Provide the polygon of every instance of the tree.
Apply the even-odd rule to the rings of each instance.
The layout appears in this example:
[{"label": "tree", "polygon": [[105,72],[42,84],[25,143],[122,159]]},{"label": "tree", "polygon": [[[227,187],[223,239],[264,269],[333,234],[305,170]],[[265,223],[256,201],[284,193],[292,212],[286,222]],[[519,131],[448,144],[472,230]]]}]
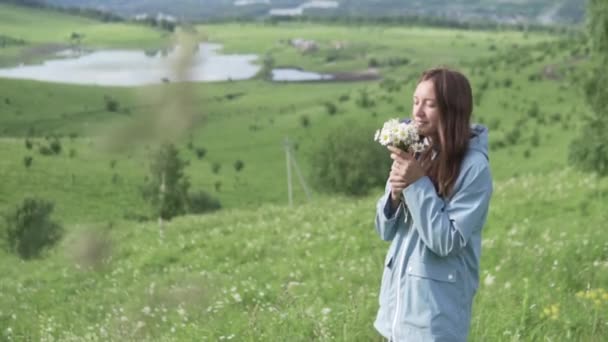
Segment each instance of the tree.
[{"label": "tree", "polygon": [[188,191],[190,184],[187,178],[184,174],[184,169],[188,163],[180,159],[178,150],[172,143],[165,143],[153,154],[150,169],[150,176],[148,182],[142,187],[142,194],[145,200],[150,203],[156,216],[165,220],[169,220],[173,217],[187,213],[188,205]]},{"label": "tree", "polygon": [[312,177],[313,185],[320,191],[357,196],[365,195],[373,188],[383,186],[389,173],[391,162],[387,149],[372,140],[374,129],[354,122],[346,122],[331,130],[314,148],[311,154]]},{"label": "tree", "polygon": [[6,237],[8,245],[8,249],[23,258],[28,259],[38,257],[44,249],[50,247],[60,240],[63,234],[63,229],[61,225],[51,220],[51,214],[54,208],[53,203],[39,198],[25,198],[22,203],[11,212],[5,216],[6,230]]},{"label": "tree", "polygon": [[591,115],[585,117],[583,126],[577,138],[571,143],[569,151],[569,160],[576,166],[585,171],[597,172],[601,176],[608,176],[608,136],[605,131],[608,126],[608,90],[605,86],[608,82],[608,77],[604,70],[608,62],[608,3],[604,0],[588,0],[588,31],[592,48],[592,66],[584,86],[585,97],[592,111]]}]

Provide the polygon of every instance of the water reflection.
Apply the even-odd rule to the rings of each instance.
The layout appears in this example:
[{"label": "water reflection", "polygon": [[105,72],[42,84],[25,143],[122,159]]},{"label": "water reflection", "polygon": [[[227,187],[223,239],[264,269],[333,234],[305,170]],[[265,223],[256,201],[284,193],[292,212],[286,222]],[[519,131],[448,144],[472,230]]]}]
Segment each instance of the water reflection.
[{"label": "water reflection", "polygon": [[[57,55],[65,58],[60,59],[48,60],[39,65],[22,65],[17,67],[0,69],[0,77],[37,80],[53,82],[79,84],[113,86],[134,86],[172,82],[172,66],[179,54],[179,47],[170,51],[112,50],[89,52],[82,52],[70,50],[62,51]],[[193,60],[193,64],[188,81],[200,81],[204,82],[248,79],[254,77],[261,67],[255,64],[259,56],[253,54],[229,55],[222,55],[217,52],[222,46],[217,44],[204,43],[199,45]]]},{"label": "water reflection", "polygon": [[272,70],[272,81],[291,81],[295,82],[300,81],[310,81],[331,80],[335,76],[327,74],[322,74],[311,72],[290,68],[277,68]]}]

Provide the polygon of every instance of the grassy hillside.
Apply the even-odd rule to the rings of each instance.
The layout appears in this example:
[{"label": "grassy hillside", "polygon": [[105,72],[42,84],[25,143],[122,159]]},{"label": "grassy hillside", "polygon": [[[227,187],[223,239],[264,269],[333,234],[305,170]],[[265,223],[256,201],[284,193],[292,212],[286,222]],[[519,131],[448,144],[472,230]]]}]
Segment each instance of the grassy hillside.
[{"label": "grassy hillside", "polygon": [[[405,15],[418,15],[436,17],[446,17],[452,20],[487,20],[502,22],[522,21],[536,23],[579,23],[583,21],[585,1],[573,0],[552,1],[548,0],[465,0],[449,1],[445,0],[425,1],[379,0],[374,1],[362,0],[338,0],[339,7],[334,9],[305,9],[304,14],[315,17],[332,16],[348,17],[346,16],[371,17]],[[266,4],[262,3],[246,6],[235,6],[235,1],[219,0],[206,0],[203,7],[200,2],[189,0],[174,1],[169,5],[161,0],[135,0],[126,2],[113,0],[46,0],[47,3],[66,6],[102,8],[128,15],[163,12],[191,19],[203,19],[229,17],[246,17],[253,18],[266,17],[271,8],[294,8],[308,2],[304,0],[274,0]]]},{"label": "grassy hillside", "polygon": [[[580,99],[571,68],[580,66],[581,60],[575,51],[579,46],[552,36],[506,32],[491,37],[489,33],[430,29],[374,29],[370,27],[348,32],[349,28],[296,24],[274,28],[249,25],[240,28],[234,25],[202,27],[198,30],[214,41],[225,43],[227,52],[256,52],[273,51],[276,65],[300,65],[312,70],[329,71],[366,68],[371,57],[381,62],[402,56],[409,58],[408,64],[398,66],[380,65],[384,80],[372,82],[284,84],[258,80],[191,85],[193,114],[200,123],[183,134],[179,142],[183,158],[191,160],[187,172],[195,189],[203,189],[220,198],[222,205],[229,208],[286,202],[285,152],[282,145],[286,136],[297,145],[296,157],[306,176],[310,167],[309,157],[321,137],[330,132],[333,126],[352,120],[369,125],[370,137],[386,118],[409,115],[410,97],[420,71],[433,65],[446,64],[462,68],[472,79],[476,97],[475,120],[487,124],[491,131],[492,156],[497,179],[539,172],[548,172],[565,167],[567,147],[578,122],[570,117],[583,114],[585,109]],[[103,220],[110,212],[113,219],[144,212],[148,209],[141,201],[138,189],[147,173],[148,156],[155,143],[130,143],[124,153],[110,155],[99,152],[96,141],[131,123],[151,121],[162,106],[162,97],[178,89],[173,84],[136,89],[72,86],[28,81],[0,80],[6,92],[0,102],[2,132],[6,146],[0,152],[3,162],[19,181],[2,184],[3,190],[10,195],[2,200],[5,206],[19,201],[24,194],[43,194],[56,201],[59,216],[69,221],[88,220]],[[331,48],[324,46],[316,53],[300,55],[287,45],[276,46],[278,40],[288,38],[296,27],[302,37],[327,42],[335,36],[350,44],[341,52],[350,57],[327,63],[321,62]],[[50,135],[63,135],[64,152],[58,157],[40,156],[37,146],[28,151],[25,141],[28,134],[33,135],[32,142],[43,145],[49,143],[43,138]],[[81,208],[73,210],[71,204],[90,198],[95,193],[96,203],[88,210]],[[112,113],[106,107],[104,98],[109,96],[120,104],[120,109]],[[206,148],[205,158],[198,159],[189,147]],[[71,190],[68,186],[73,180],[86,188],[83,193]],[[35,157],[32,166],[24,173],[23,159],[27,156]],[[304,202],[303,190],[296,185],[295,201]],[[330,116],[325,103],[335,104],[338,113]],[[374,103],[366,107],[360,105],[363,93]],[[246,165],[240,173],[233,166],[238,159]],[[455,49],[449,41],[456,36],[460,37]],[[180,113],[168,112],[169,117],[180,120]],[[220,172],[212,172],[214,163],[220,165]],[[49,188],[46,183],[67,185]],[[545,73],[550,66],[553,73]],[[162,133],[157,140],[166,138]]]},{"label": "grassy hillside", "polygon": [[[377,63],[381,81],[285,84],[258,80],[179,85],[173,84],[135,88],[80,86],[0,79],[0,171],[0,213],[5,213],[30,194],[55,202],[54,218],[64,224],[67,236],[41,259],[26,262],[0,250],[0,336],[6,340],[196,340],[379,341],[372,325],[386,244],[373,232],[374,203],[381,189],[357,199],[314,193],[312,203],[305,203],[304,191],[296,186],[294,209],[284,205],[287,195],[283,142],[286,136],[296,145],[296,158],[308,179],[311,152],[334,127],[353,121],[369,126],[369,137],[387,118],[408,116],[415,82],[422,69],[444,63],[458,68],[471,78],[475,96],[475,120],[490,127],[490,155],[496,190],[484,236],[481,281],[471,328],[471,341],[565,340],[602,342],[608,335],[608,249],[606,233],[608,182],[573,170],[567,159],[567,149],[587,108],[579,91],[588,53],[586,46],[573,37],[537,33],[461,31],[416,28],[291,24],[273,26],[224,24],[197,26],[200,35],[225,45],[225,52],[271,54],[277,66],[297,66],[322,72],[359,71]],[[190,162],[186,170],[194,190],[204,190],[219,198],[225,209],[212,215],[179,217],[160,230],[155,221],[137,222],[149,209],[138,193],[148,173],[149,153],[170,134],[168,123],[152,141],[142,142],[134,138],[142,132],[132,129],[122,142],[120,152],[109,152],[100,148],[102,141],[117,140],[117,132],[131,125],[156,125],[160,114],[171,124],[185,119],[186,108],[195,122],[176,139],[182,157]],[[17,22],[2,32],[42,46],[71,33],[77,22],[92,29],[99,23],[0,5],[16,14]],[[159,32],[102,25],[121,34],[91,38],[87,46],[144,46],[149,42],[164,42]],[[297,37],[319,41],[319,51],[302,54],[284,42]],[[58,24],[36,34],[28,35],[29,20]],[[57,138],[61,143],[61,153],[50,157],[39,152]],[[195,148],[206,148],[206,156],[197,159]],[[15,60],[8,50],[0,50],[0,57]],[[237,173],[233,164],[243,160],[245,168]],[[331,46],[335,40],[346,43],[339,51]],[[337,113],[329,113],[326,103],[336,105]],[[118,108],[108,108],[107,99],[115,100]],[[30,167],[24,166],[26,157],[34,157]],[[407,63],[390,63],[399,58],[407,58]]]},{"label": "grassy hillside", "polygon": [[40,9],[29,8],[0,3],[0,35],[24,41],[23,45],[16,45],[0,46],[0,66],[16,64],[23,62],[27,63],[39,61],[59,50],[69,48],[71,34],[75,32],[84,35],[82,46],[90,48],[109,47],[138,47],[143,48],[164,46],[168,39],[167,33],[144,26],[116,23],[104,23],[91,19]]},{"label": "grassy hillside", "polygon": [[[532,45],[544,41],[550,41],[557,38],[546,33],[527,34],[515,31],[503,31],[499,33],[492,31],[475,31],[393,26],[360,26],[322,25],[291,23],[281,23],[273,25],[230,24],[197,26],[198,31],[209,40],[224,44],[226,53],[247,52],[273,56],[276,65],[298,66],[307,69],[322,71],[349,71],[367,68],[371,59],[376,59],[379,63],[406,58],[412,66],[422,66],[430,63],[454,65],[477,59],[494,55],[499,51],[509,51],[515,43],[520,46]],[[313,41],[318,44],[318,51],[302,53],[289,44],[290,40],[299,38]],[[413,70],[405,68],[397,68],[390,70],[383,70],[388,74]]]},{"label": "grassy hillside", "polygon": [[[0,265],[5,279],[0,285],[0,333],[16,340],[109,340],[149,340],[162,341],[199,340],[380,341],[373,328],[383,257],[388,245],[377,237],[373,228],[374,204],[377,195],[358,200],[335,198],[293,208],[266,205],[258,210],[235,209],[205,216],[178,218],[165,227],[162,236],[156,223],[137,224],[122,222],[109,226],[80,225],[71,227],[69,237],[42,261],[23,262],[10,255],[2,255]],[[608,271],[608,248],[605,229],[608,183],[566,169],[547,173],[497,181],[488,224],[484,233],[480,291],[476,299],[470,341],[570,340],[575,341],[603,341],[608,335]]]}]

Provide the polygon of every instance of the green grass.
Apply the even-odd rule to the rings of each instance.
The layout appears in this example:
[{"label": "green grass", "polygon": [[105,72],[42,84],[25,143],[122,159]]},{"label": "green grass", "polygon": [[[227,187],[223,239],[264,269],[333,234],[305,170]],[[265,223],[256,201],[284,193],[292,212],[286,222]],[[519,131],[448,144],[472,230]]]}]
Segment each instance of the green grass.
[{"label": "green grass", "polygon": [[0,48],[0,66],[22,63],[33,63],[41,61],[46,57],[59,50],[69,48],[70,36],[75,32],[84,35],[82,46],[88,48],[156,48],[165,46],[170,38],[169,33],[144,26],[120,23],[105,23],[91,19],[40,9],[27,8],[6,4],[0,4],[0,33],[15,39],[22,39],[27,43],[23,46],[17,47]]},{"label": "green grass", "polygon": [[[573,170],[567,159],[568,146],[587,110],[578,77],[587,61],[573,57],[580,44],[542,33],[463,31],[398,27],[362,28],[293,23],[274,26],[229,24],[198,26],[199,33],[225,45],[226,53],[272,53],[277,64],[327,72],[366,69],[371,57],[380,61],[406,56],[411,63],[397,67],[382,67],[383,82],[276,84],[261,80],[178,85],[172,84],[135,88],[82,86],[0,79],[0,168],[2,172],[0,212],[11,210],[26,196],[39,196],[55,202],[53,217],[66,226],[67,237],[42,259],[25,262],[3,251],[0,265],[5,281],[0,283],[0,336],[17,340],[82,340],[88,333],[91,340],[221,340],[307,340],[379,341],[372,325],[376,307],[381,265],[387,245],[376,238],[372,225],[374,202],[380,190],[358,199],[338,197],[316,192],[308,204],[301,187],[295,186],[295,208],[287,207],[284,138],[297,144],[296,159],[308,179],[311,152],[334,127],[353,121],[368,125],[371,135],[387,118],[409,116],[414,85],[421,70],[439,64],[451,64],[469,75],[476,95],[475,120],[490,126],[491,162],[496,188],[484,237],[480,293],[476,299],[471,335],[472,341],[568,340],[601,341],[608,335],[607,299],[594,303],[587,289],[606,289],[608,253],[605,235],[607,182]],[[162,236],[155,221],[137,223],[135,219],[150,213],[138,191],[148,173],[149,154],[159,142],[174,137],[182,157],[190,162],[186,170],[194,190],[204,190],[219,198],[225,209],[211,215],[179,217],[164,227]],[[98,23],[87,19],[0,5],[0,32],[38,46],[60,42],[78,27],[91,39],[84,44],[140,47],[165,41],[160,32],[137,26]],[[304,56],[278,41],[298,37],[319,40],[321,49]],[[37,150],[52,135],[61,137],[62,154],[43,157]],[[326,63],[334,39],[349,43],[333,63]],[[0,49],[0,62],[20,57],[21,47]],[[376,104],[362,109],[356,102],[364,90]],[[142,132],[132,127],[156,127],[151,140],[138,140]],[[119,101],[119,111],[108,111],[104,102],[107,95]],[[121,152],[109,152],[99,147],[107,140],[115,141]],[[200,161],[187,145],[208,150]],[[105,248],[109,257],[100,262],[93,252]],[[329,116],[324,104],[335,103],[339,112]],[[172,127],[191,120],[195,123],[172,133]],[[246,164],[240,173],[233,166],[238,159]],[[26,169],[23,160],[32,155],[33,164]],[[214,163],[222,165],[218,174],[211,172]],[[558,77],[544,72],[552,65]],[[28,134],[34,148],[25,147]],[[309,119],[309,127],[302,126],[303,116]],[[392,80],[400,89],[389,90]],[[30,21],[50,24],[29,26]]]},{"label": "green grass", "polygon": [[[431,63],[438,64],[455,65],[496,54],[497,50],[508,51],[514,43],[523,46],[554,40],[555,36],[543,33],[526,34],[521,32],[509,31],[500,32],[484,31],[452,30],[437,28],[397,27],[323,25],[300,23],[280,23],[275,25],[237,24],[206,25],[197,27],[200,34],[210,41],[224,43],[226,53],[242,52],[273,55],[277,66],[297,66],[307,69],[319,71],[353,71],[367,69],[371,57],[383,62],[391,58],[408,58],[413,66],[420,68]],[[318,51],[301,53],[287,42],[297,38],[315,41],[319,46]],[[344,47],[340,49],[334,48],[337,42],[342,43]],[[395,70],[382,70],[390,74]],[[327,58],[336,55],[336,60]]]},{"label": "green grass", "polygon": [[[278,340],[303,341],[315,340],[361,341],[380,340],[373,328],[383,256],[388,245],[377,237],[373,227],[373,211],[376,195],[362,199],[331,198],[294,208],[266,205],[258,210],[236,209],[209,215],[182,217],[165,226],[162,235],[156,222],[138,224],[121,221],[111,226],[77,225],[69,228],[70,235],[42,261],[23,262],[11,255],[3,255],[0,262],[5,279],[0,286],[0,320],[3,333],[10,327],[15,340],[38,340],[53,337],[60,340],[71,340],[88,334],[93,339],[172,341],[193,339],[214,341],[231,336],[240,341]],[[565,336],[574,341],[602,341],[608,333],[608,297],[597,302],[575,295],[588,289],[606,289],[608,252],[602,228],[607,217],[602,201],[608,194],[608,183],[567,169],[538,176],[526,176],[497,182],[490,215],[484,234],[480,289],[475,302],[470,341],[561,340]],[[103,241],[112,241],[106,244],[109,258],[103,263],[92,253]],[[543,317],[544,308],[558,304],[559,312],[555,316]]]}]

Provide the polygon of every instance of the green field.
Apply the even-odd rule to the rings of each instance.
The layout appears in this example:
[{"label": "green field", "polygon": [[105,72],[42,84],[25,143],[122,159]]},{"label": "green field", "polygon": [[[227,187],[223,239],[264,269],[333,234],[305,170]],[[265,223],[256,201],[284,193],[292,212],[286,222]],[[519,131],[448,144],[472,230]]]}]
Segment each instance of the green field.
[{"label": "green field", "polygon": [[0,66],[11,65],[22,63],[36,63],[58,51],[70,47],[70,37],[74,32],[85,36],[81,42],[89,48],[122,47],[156,48],[165,46],[170,37],[167,32],[152,29],[148,27],[119,23],[103,23],[95,20],[42,9],[24,8],[6,4],[0,4],[0,35],[6,36],[25,41],[25,46],[12,46],[0,47]]},{"label": "green field", "polygon": [[[261,79],[233,82],[174,84],[134,88],[62,85],[42,82],[0,79],[0,168],[4,177],[0,185],[0,212],[8,212],[27,196],[39,196],[55,202],[53,217],[65,225],[66,237],[40,260],[24,261],[2,250],[0,265],[0,336],[7,340],[98,340],[379,341],[373,327],[383,256],[388,246],[376,236],[373,227],[374,204],[382,189],[359,199],[314,192],[309,203],[300,187],[295,186],[295,208],[288,207],[283,140],[287,137],[297,146],[296,157],[306,179],[310,180],[310,154],[332,128],[353,121],[369,126],[370,136],[387,118],[408,116],[415,82],[422,69],[443,63],[458,68],[471,78],[476,98],[475,120],[490,127],[491,166],[496,186],[484,238],[480,292],[476,298],[471,334],[472,341],[604,341],[608,335],[608,247],[606,234],[608,181],[575,171],[567,159],[568,146],[588,109],[580,90],[580,76],[585,70],[584,44],[567,36],[535,33],[284,23],[276,25],[228,24],[197,26],[199,37],[223,44],[225,52],[272,55],[275,66],[295,66],[322,72],[360,71],[368,68],[372,59],[379,63],[380,81],[320,83],[274,83]],[[0,49],[0,62],[19,60],[31,47],[65,43],[72,31],[85,33],[84,47],[145,48],[164,45],[173,37],[143,26],[103,24],[88,19],[0,5],[0,34],[25,40],[27,45]],[[151,215],[138,190],[148,173],[149,156],[159,143],[170,138],[175,140],[182,156],[191,164],[185,169],[194,190],[204,190],[218,198],[224,208],[215,214],[175,218],[160,231],[155,219],[139,223],[135,219]],[[293,38],[315,39],[319,50],[302,54],[285,42]],[[56,156],[43,156],[37,151],[57,135],[63,150]],[[133,127],[156,127],[160,127],[143,141]],[[119,103],[119,110],[108,110],[104,97],[111,97]],[[365,93],[375,104],[360,106],[361,93]],[[199,160],[193,148],[206,148],[207,154]],[[172,130],[163,122],[190,123]],[[329,101],[338,108],[332,116],[324,106]],[[391,66],[389,62],[404,56],[409,62]],[[239,159],[246,166],[238,173],[232,165]],[[120,151],[101,148],[109,139]],[[30,168],[23,166],[26,156],[34,157]],[[333,49],[335,41],[344,42],[344,49]],[[211,171],[214,164],[222,165],[218,173]]]}]

